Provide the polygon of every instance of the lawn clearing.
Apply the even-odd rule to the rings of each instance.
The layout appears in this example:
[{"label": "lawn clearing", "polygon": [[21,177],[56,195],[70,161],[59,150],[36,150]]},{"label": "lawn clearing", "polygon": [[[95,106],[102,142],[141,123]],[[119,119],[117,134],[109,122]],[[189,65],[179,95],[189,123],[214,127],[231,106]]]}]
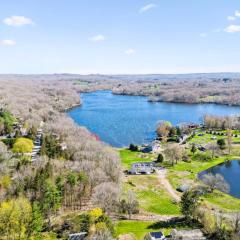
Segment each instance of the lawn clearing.
[{"label": "lawn clearing", "polygon": [[158,179],[156,175],[151,175],[149,176],[143,175],[141,176],[128,176],[125,185],[125,190],[130,189],[135,192],[136,195],[140,205],[140,208],[146,212],[155,213],[155,214],[164,215],[180,215],[180,210],[179,205],[175,203],[169,194],[160,184]]},{"label": "lawn clearing", "polygon": [[156,160],[156,158],[155,154],[149,154],[143,153],[138,151],[138,152],[131,151],[127,149],[120,149],[119,151],[122,162],[122,164],[125,170],[129,170],[130,169],[132,164],[138,162],[150,162]]}]

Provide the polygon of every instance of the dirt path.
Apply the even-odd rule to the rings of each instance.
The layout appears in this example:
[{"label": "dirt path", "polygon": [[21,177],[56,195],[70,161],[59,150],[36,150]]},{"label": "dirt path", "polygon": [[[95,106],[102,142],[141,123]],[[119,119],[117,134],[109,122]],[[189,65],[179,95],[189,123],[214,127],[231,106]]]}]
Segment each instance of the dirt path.
[{"label": "dirt path", "polygon": [[160,215],[148,213],[146,213],[142,212],[144,213],[135,214],[131,216],[131,219],[128,219],[128,215],[121,215],[123,216],[115,215],[111,215],[112,219],[116,220],[123,219],[134,221],[148,221],[152,222],[165,221],[170,221],[179,220],[183,218],[183,216],[177,216],[179,215],[174,216],[170,215]]},{"label": "dirt path", "polygon": [[170,195],[175,201],[180,202],[180,200],[181,200],[179,196],[173,188],[172,186],[167,179],[166,176],[167,171],[165,169],[163,170],[158,170],[156,171],[160,184],[167,190]]}]

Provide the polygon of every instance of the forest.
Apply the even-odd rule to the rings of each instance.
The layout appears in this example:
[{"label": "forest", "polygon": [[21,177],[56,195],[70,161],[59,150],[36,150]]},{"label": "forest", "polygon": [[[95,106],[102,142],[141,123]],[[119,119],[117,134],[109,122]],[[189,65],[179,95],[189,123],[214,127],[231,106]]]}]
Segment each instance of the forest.
[{"label": "forest", "polygon": [[[10,79],[5,80],[0,79],[0,131],[1,135],[0,150],[0,195],[1,199],[0,216],[0,225],[1,239],[53,239],[61,237],[67,238],[70,230],[65,233],[60,228],[55,229],[52,220],[63,215],[67,212],[85,209],[90,211],[96,205],[106,212],[110,212],[118,200],[121,176],[119,156],[113,149],[101,142],[85,128],[77,126],[65,113],[66,110],[82,103],[73,83],[63,80],[21,79],[16,80]],[[100,226],[109,225],[107,216],[97,212],[97,217],[90,217],[91,212],[77,224],[89,218],[89,225],[98,223],[100,233],[94,230],[93,234],[108,234]],[[39,131],[40,125],[42,125],[41,148],[40,153],[34,161],[31,156]],[[69,223],[69,229],[73,226]]]},{"label": "forest", "polygon": [[[70,109],[82,104],[80,93],[106,89],[111,90],[116,94],[123,94],[148,96],[150,101],[162,101],[192,103],[205,102],[211,102],[222,104],[239,105],[239,91],[240,85],[237,78],[226,78],[222,76],[174,76],[115,76],[93,75],[87,76],[61,74],[57,75],[0,75],[0,82],[0,217],[0,227],[1,239],[67,239],[70,233],[85,232],[90,239],[103,240],[113,240],[116,234],[112,219],[123,217],[130,220],[134,214],[138,214],[142,203],[133,190],[127,188],[122,163],[119,155],[119,151],[102,142],[85,128],[78,125],[65,113]],[[206,155],[197,153],[199,146],[192,144],[186,154],[182,156],[182,148],[175,143],[164,146],[163,155],[156,156],[160,165],[164,164],[163,158],[172,159],[170,168],[174,168],[178,163],[191,164],[189,153],[192,158]],[[227,129],[239,129],[239,117],[221,117],[206,115],[204,119],[204,124],[207,129],[216,129],[223,131]],[[173,139],[178,135],[182,135],[179,128],[173,128],[164,122],[158,126],[157,132],[160,138]],[[174,208],[173,212],[179,214],[179,206],[167,197],[166,201],[171,207],[167,210]],[[224,141],[218,141],[217,146],[224,149],[225,144],[229,145],[230,133]],[[214,159],[215,147],[208,146],[210,154],[207,160]],[[39,151],[35,159],[32,154],[37,146]],[[186,212],[182,205],[182,214],[188,216]],[[131,186],[136,186],[130,181]],[[130,177],[135,181],[134,176]],[[150,181],[151,177],[146,179]]]}]

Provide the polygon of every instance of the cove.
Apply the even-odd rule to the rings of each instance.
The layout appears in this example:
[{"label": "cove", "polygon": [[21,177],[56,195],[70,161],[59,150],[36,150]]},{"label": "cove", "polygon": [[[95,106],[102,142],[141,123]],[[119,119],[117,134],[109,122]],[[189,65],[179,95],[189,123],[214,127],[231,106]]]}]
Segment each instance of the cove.
[{"label": "cove", "polygon": [[240,180],[240,161],[238,160],[233,160],[218,165],[211,168],[200,173],[199,174],[198,176],[201,180],[202,179],[204,175],[211,173],[215,175],[216,174],[220,174],[224,177],[225,181],[229,184],[230,188],[229,194],[237,198],[240,198],[240,188],[239,184]]},{"label": "cove", "polygon": [[84,105],[74,108],[68,112],[69,116],[78,124],[87,128],[92,132],[98,135],[101,140],[115,147],[122,147],[127,146],[131,143],[138,144],[142,144],[147,143],[153,140],[155,136],[155,131],[158,121],[163,120],[169,121],[174,125],[185,122],[190,123],[201,123],[202,119],[205,114],[212,114],[222,116],[240,113],[240,107],[235,106],[231,106],[211,104],[191,104],[169,103],[159,102],[161,103],[149,103],[147,97],[137,96],[115,95],[108,91],[98,91],[94,92],[80,94]]}]

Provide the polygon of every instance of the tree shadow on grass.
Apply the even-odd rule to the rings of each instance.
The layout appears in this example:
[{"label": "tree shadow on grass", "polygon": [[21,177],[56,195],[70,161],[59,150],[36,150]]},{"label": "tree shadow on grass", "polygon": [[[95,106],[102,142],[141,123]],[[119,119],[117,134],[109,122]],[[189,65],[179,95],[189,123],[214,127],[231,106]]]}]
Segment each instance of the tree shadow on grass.
[{"label": "tree shadow on grass", "polygon": [[170,228],[190,228],[188,227],[195,228],[201,228],[202,226],[198,221],[194,220],[190,221],[190,222],[188,221],[184,218],[175,218],[168,221],[161,221],[154,223],[149,226],[148,225],[148,229],[153,229]]}]

